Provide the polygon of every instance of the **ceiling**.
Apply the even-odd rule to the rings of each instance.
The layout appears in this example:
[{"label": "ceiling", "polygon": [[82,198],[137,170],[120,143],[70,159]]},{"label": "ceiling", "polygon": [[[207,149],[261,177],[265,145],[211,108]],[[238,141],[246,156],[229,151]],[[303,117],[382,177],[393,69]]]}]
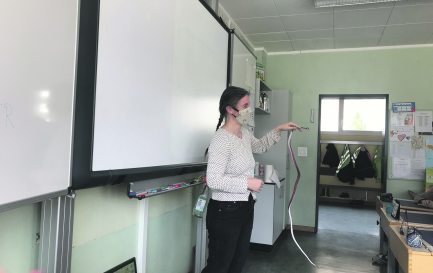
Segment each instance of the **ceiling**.
[{"label": "ceiling", "polygon": [[227,12],[253,45],[257,48],[263,47],[269,52],[350,48],[423,44],[433,43],[433,0],[406,0],[399,2],[359,5],[330,8],[314,8],[314,0],[219,0],[220,4]]}]

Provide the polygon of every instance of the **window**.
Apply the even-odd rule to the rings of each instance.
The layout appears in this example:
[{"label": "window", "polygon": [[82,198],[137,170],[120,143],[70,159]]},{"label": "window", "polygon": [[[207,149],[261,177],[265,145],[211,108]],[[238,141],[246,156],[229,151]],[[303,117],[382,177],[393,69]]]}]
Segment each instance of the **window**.
[{"label": "window", "polygon": [[324,132],[348,133],[353,132],[359,133],[360,132],[382,133],[385,131],[386,99],[374,97],[374,98],[363,97],[363,98],[340,97],[338,98],[335,97],[331,98],[321,98],[321,131]]},{"label": "window", "polygon": [[339,99],[322,99],[321,104],[321,131],[325,131],[338,132],[339,130]]}]

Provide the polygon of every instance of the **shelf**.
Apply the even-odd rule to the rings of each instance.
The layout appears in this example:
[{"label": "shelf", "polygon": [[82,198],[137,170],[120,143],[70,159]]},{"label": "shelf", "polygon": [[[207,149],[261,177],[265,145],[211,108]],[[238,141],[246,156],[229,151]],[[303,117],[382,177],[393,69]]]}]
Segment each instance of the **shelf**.
[{"label": "shelf", "polygon": [[353,141],[335,140],[321,140],[320,143],[323,144],[341,144],[358,145],[383,145],[383,142],[375,141]]},{"label": "shelf", "polygon": [[[271,114],[271,109],[270,105],[272,101],[272,94],[271,89],[265,82],[258,78],[256,78],[256,82],[255,101],[255,113],[258,114]],[[267,111],[262,108],[260,102],[261,95],[262,93],[266,95],[267,99],[268,107]]]},{"label": "shelf", "polygon": [[353,199],[349,197],[350,198],[334,197],[321,196],[320,195],[319,200],[321,203],[341,203],[353,205],[362,206],[373,206],[375,205],[375,201],[368,201],[361,199]]},{"label": "shelf", "polygon": [[335,176],[336,174],[337,167],[320,167],[319,172],[320,175],[328,175]]},{"label": "shelf", "polygon": [[271,89],[264,81],[260,80],[260,91],[271,91]]},{"label": "shelf", "polygon": [[150,188],[145,190],[141,192],[137,192],[130,190],[128,192],[128,197],[131,198],[136,198],[140,200],[144,198],[152,197],[158,195],[178,190],[188,188],[190,187],[204,184],[204,180],[198,181],[192,180],[194,181],[176,183],[168,185],[161,187]]},{"label": "shelf", "polygon": [[381,188],[380,188],[362,187],[354,185],[346,184],[348,185],[333,185],[323,184],[319,184],[320,187],[336,188],[341,189],[350,189],[355,190],[372,191],[381,191]]},{"label": "shelf", "polygon": [[259,107],[256,107],[255,109],[255,113],[258,114],[265,114],[270,115],[271,113],[269,111],[265,111],[265,110]]}]

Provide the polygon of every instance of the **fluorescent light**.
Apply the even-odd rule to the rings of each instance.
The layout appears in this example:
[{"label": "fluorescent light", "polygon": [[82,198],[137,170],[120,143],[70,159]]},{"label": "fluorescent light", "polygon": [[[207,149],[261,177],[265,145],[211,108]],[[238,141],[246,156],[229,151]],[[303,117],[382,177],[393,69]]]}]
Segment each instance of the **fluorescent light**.
[{"label": "fluorescent light", "polygon": [[369,4],[380,3],[389,2],[393,2],[402,1],[400,0],[315,0],[315,6],[316,8],[329,7],[333,7],[350,5]]}]

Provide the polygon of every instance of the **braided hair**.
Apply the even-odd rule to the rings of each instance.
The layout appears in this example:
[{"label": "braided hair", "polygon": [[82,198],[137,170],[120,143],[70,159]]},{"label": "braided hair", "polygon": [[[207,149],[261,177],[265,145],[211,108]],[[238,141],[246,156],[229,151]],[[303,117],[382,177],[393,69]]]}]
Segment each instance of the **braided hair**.
[{"label": "braided hair", "polygon": [[218,130],[227,114],[226,109],[227,106],[232,106],[230,107],[236,108],[237,103],[244,97],[250,94],[249,93],[249,92],[242,88],[233,86],[231,86],[224,90],[223,94],[221,96],[219,106],[219,111],[220,115],[216,129],[217,130]]},{"label": "braided hair", "polygon": [[[227,114],[226,107],[230,106],[236,109],[236,106],[239,101],[244,97],[250,94],[249,93],[248,91],[242,88],[233,86],[229,86],[229,87],[225,89],[221,96],[219,106],[219,111],[220,115],[216,128],[216,130],[218,130]],[[205,152],[205,157],[208,153],[208,147]]]}]

